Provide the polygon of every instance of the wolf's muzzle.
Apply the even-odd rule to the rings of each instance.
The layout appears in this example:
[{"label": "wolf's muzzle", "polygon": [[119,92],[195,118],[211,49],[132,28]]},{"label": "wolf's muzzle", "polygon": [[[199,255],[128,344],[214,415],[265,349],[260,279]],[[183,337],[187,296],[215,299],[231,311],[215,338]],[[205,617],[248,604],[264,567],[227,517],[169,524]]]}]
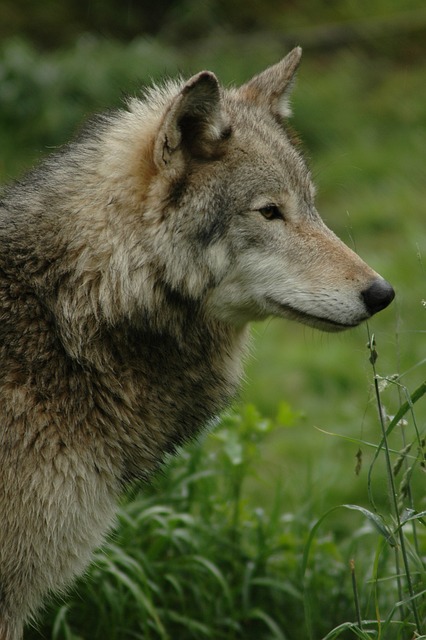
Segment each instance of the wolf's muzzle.
[{"label": "wolf's muzzle", "polygon": [[372,315],[380,311],[385,308],[391,303],[395,296],[395,292],[392,286],[387,281],[382,278],[377,278],[372,282],[368,288],[364,290],[361,294],[368,311]]}]

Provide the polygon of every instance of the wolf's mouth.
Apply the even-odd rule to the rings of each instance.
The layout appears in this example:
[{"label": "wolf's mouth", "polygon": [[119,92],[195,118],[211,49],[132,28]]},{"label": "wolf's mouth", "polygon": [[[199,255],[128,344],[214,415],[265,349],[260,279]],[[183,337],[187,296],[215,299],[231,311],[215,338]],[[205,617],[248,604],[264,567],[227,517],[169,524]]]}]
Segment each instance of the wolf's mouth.
[{"label": "wolf's mouth", "polygon": [[277,310],[277,315],[281,315],[284,313],[287,318],[291,319],[324,331],[333,332],[343,331],[358,326],[359,322],[349,323],[342,323],[332,319],[314,315],[293,307],[291,305],[279,302],[271,298],[267,297],[266,299],[269,305],[273,305]]}]

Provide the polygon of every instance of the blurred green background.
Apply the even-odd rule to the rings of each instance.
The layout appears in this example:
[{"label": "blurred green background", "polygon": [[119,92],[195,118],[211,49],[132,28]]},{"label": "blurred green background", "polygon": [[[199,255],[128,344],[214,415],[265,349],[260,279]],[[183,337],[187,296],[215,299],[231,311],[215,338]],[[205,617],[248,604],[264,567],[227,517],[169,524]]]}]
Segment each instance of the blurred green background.
[{"label": "blurred green background", "polygon": [[[394,413],[407,388],[411,393],[425,376],[426,128],[426,13],[423,0],[234,0],[192,0],[135,2],[131,0],[45,0],[40,4],[27,0],[1,0],[0,11],[0,180],[4,183],[16,177],[45,153],[67,141],[82,121],[93,112],[119,105],[124,93],[137,93],[142,85],[179,71],[187,75],[206,67],[216,72],[225,84],[241,82],[281,58],[295,44],[303,45],[304,55],[294,95],[294,126],[300,133],[319,188],[318,207],[328,225],[395,286],[397,297],[394,304],[369,324],[377,339],[379,374],[399,374],[398,385],[390,385],[383,395],[388,413]],[[376,443],[379,436],[365,326],[345,335],[323,335],[290,323],[276,320],[253,327],[253,348],[240,401],[253,403],[261,413],[283,423],[263,446],[256,477],[246,490],[255,500],[267,501],[277,481],[282,482],[290,510],[309,497],[325,507],[344,501],[366,501],[365,474],[373,454],[364,446],[364,465],[358,477],[354,472],[358,444],[324,433],[317,429]],[[416,419],[424,432],[426,412],[419,402]],[[420,507],[425,504],[420,482]]]}]

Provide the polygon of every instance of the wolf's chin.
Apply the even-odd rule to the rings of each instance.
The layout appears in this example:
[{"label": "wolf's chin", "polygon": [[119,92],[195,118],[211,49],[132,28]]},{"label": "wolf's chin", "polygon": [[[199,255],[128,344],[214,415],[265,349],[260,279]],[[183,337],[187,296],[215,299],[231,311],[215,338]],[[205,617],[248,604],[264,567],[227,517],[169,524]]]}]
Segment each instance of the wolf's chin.
[{"label": "wolf's chin", "polygon": [[354,328],[367,318],[361,318],[358,322],[348,323],[342,323],[332,319],[313,315],[295,308],[287,304],[278,302],[270,298],[267,298],[268,303],[273,305],[275,309],[274,314],[280,316],[284,317],[326,332],[338,332],[353,328]]}]

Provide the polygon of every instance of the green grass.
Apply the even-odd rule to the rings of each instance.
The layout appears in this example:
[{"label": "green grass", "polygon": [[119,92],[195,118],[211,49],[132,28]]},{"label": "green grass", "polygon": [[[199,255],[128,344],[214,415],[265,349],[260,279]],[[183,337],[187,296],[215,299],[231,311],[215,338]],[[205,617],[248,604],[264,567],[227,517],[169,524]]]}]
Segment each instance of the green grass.
[{"label": "green grass", "polygon": [[[425,635],[425,516],[415,515],[426,511],[424,455],[426,404],[421,385],[425,379],[425,241],[426,91],[424,61],[413,61],[411,66],[347,51],[336,56],[304,59],[294,97],[295,123],[308,149],[319,189],[318,208],[331,227],[396,287],[396,302],[370,323],[369,331],[375,335],[378,358],[372,371],[366,326],[344,335],[323,335],[290,323],[273,321],[254,327],[252,352],[239,404],[212,434],[182,452],[153,483],[123,502],[119,514],[119,527],[72,594],[51,608],[39,632],[30,631],[27,637],[64,639],[163,638],[265,639],[378,638],[385,640],[412,640],[416,621]],[[118,103],[121,89],[135,93],[138,79],[145,83],[152,76],[211,67],[227,82],[239,82],[282,55],[278,41],[239,43],[236,57],[233,39],[225,35],[188,54],[152,41],[137,40],[127,47],[85,38],[73,50],[40,55],[18,41],[4,43],[0,57],[0,174],[3,181],[19,173],[49,147],[63,143],[85,114]],[[400,468],[390,472],[382,434],[386,435],[391,466],[400,461]],[[383,422],[378,418],[379,393]],[[391,419],[405,408],[395,424]],[[392,472],[395,487],[388,489]]]}]

